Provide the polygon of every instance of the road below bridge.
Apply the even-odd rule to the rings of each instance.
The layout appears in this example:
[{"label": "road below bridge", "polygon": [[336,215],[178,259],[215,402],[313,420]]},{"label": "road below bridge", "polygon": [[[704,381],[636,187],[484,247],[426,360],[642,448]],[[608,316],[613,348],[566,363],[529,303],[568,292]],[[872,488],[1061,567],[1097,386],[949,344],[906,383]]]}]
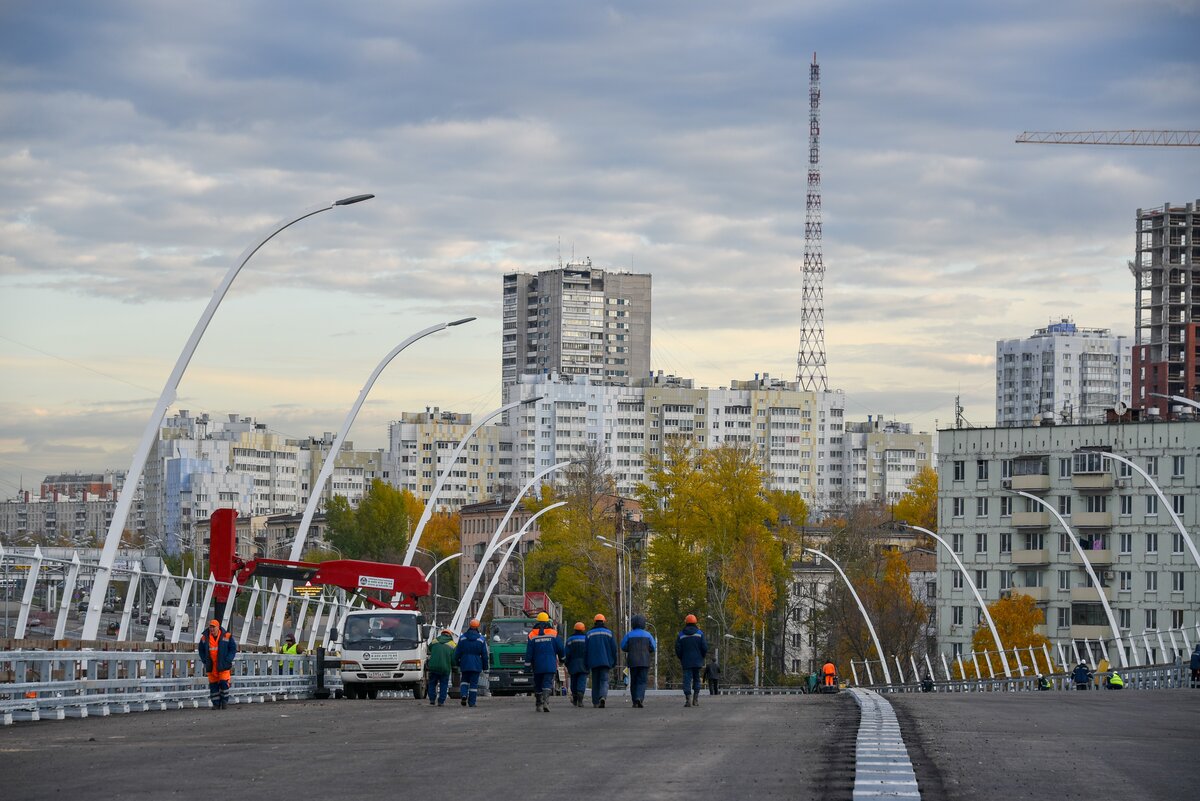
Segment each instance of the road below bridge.
[{"label": "road below bridge", "polygon": [[476,800],[593,798],[612,799],[849,799],[853,778],[853,747],[859,712],[850,695],[801,697],[702,696],[699,708],[684,709],[681,694],[648,696],[645,709],[632,709],[626,698],[614,697],[606,709],[576,708],[558,697],[550,714],[536,713],[528,698],[484,698],[476,709],[465,709],[452,699],[444,709],[409,700],[287,702],[235,706],[225,711],[189,710],[13,725],[0,731],[0,796],[16,799],[256,799],[337,798],[472,799]]}]

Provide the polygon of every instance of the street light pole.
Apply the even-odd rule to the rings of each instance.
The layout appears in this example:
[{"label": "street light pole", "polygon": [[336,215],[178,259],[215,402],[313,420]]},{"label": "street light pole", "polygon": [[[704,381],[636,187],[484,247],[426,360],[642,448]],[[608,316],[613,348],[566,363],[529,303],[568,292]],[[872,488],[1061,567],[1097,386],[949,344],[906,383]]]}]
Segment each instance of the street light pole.
[{"label": "street light pole", "polygon": [[[625,632],[629,631],[631,625],[632,609],[632,578],[631,553],[629,548],[623,544],[612,541],[600,535],[596,535],[596,539],[600,541],[606,547],[610,547],[616,551],[618,584],[617,591],[617,612],[619,617],[625,617]],[[629,584],[623,584],[625,570],[622,562],[629,567]],[[622,604],[622,597],[627,597],[627,602]]]},{"label": "street light pole", "polygon": [[1193,400],[1183,396],[1158,393],[1148,393],[1149,395],[1170,400],[1190,406],[1194,408],[1200,409],[1200,401]]},{"label": "street light pole", "polygon": [[1123,642],[1117,622],[1107,598],[1105,591],[1091,564],[1086,552],[1061,514],[1049,503],[1035,495],[1022,491],[1009,491],[1032,500],[1042,506],[1054,516],[1066,532],[1070,541],[1080,555],[1083,565],[1091,580],[1106,614],[1115,643],[1121,659],[1121,665],[1123,669],[1128,667],[1127,659]]},{"label": "street light pole", "polygon": [[433,602],[432,617],[433,623],[436,628],[437,622],[437,607],[438,595],[437,570],[442,566],[454,559],[462,556],[462,552],[458,552],[442,559],[432,566],[428,575],[433,577],[434,581],[433,590],[434,597]]},{"label": "street light pole", "polygon": [[[455,465],[459,456],[472,436],[487,422],[497,416],[516,407],[533,403],[541,399],[539,396],[509,403],[487,414],[471,427],[459,443],[450,458],[449,462],[440,474],[412,536],[406,555],[402,564],[406,566],[411,565],[419,541],[425,527],[432,515],[439,494]],[[436,465],[436,454],[434,460]]]},{"label": "street light pole", "polygon": [[841,566],[829,556],[818,550],[811,548],[805,548],[804,550],[824,559],[828,559],[842,578],[853,597],[861,613],[868,628],[880,660],[886,684],[891,685],[890,671],[887,665],[887,660],[873,625],[858,595]]},{"label": "street light pole", "polygon": [[118,496],[99,561],[97,565],[87,613],[81,635],[82,640],[94,640],[97,635],[104,601],[120,541],[129,512],[150,451],[159,435],[159,428],[169,406],[174,402],[180,381],[204,333],[235,278],[252,256],[271,239],[292,225],[314,215],[342,206],[348,206],[373,198],[373,194],[363,194],[308,208],[296,216],[278,223],[264,236],[247,248],[227,273],[213,295],[181,352],[166,382],[141,438]]},{"label": "street light pole", "polygon": [[993,637],[994,642],[1000,657],[1006,678],[1012,677],[1010,668],[1001,639],[987,606],[968,571],[958,556],[944,538],[930,530],[923,527],[905,524],[907,528],[921,532],[931,537],[945,547],[958,567],[976,599]]},{"label": "street light pole", "polygon": [[[1130,459],[1120,455],[1104,451],[1094,451],[1103,457],[1117,461],[1128,466],[1144,478],[1155,492],[1161,505],[1165,508],[1183,539],[1198,567],[1200,567],[1200,553],[1175,510],[1173,505],[1165,495],[1160,487],[1147,471]],[[1200,408],[1200,403],[1196,403],[1197,407]],[[1179,398],[1186,401],[1187,399]]]},{"label": "street light pole", "polygon": [[[289,561],[297,561],[301,557],[309,528],[320,503],[324,486],[336,468],[336,460],[354,422],[375,382],[395,357],[413,343],[431,334],[472,321],[472,316],[428,327],[407,338],[389,352],[378,364],[368,378],[344,419],[341,427],[335,435],[317,478],[312,487],[290,551]],[[275,616],[269,644],[274,647],[281,633],[285,608],[281,605]],[[291,594],[292,579],[284,579],[281,590],[286,594]]]},{"label": "street light pole", "polygon": [[[496,570],[482,598],[476,613],[477,617],[482,617],[486,604],[497,584],[505,566],[521,539],[535,521],[542,515],[552,510],[566,505],[568,501],[561,501],[549,505],[539,510],[528,519],[517,533],[505,539],[510,543],[507,551],[497,564]],[[483,570],[482,563],[479,570]]]}]

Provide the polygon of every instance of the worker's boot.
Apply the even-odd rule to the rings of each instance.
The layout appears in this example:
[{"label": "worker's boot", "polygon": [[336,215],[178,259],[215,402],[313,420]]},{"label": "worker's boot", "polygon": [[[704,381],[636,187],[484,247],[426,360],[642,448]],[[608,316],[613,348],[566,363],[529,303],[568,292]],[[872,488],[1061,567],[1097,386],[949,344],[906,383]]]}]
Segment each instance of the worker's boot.
[{"label": "worker's boot", "polygon": [[691,707],[692,703],[691,696],[685,693],[685,708]]},{"label": "worker's boot", "polygon": [[699,692],[693,692],[692,697],[692,706],[697,707],[699,704]]},{"label": "worker's boot", "polygon": [[541,710],[547,713],[549,712],[549,703],[548,703],[551,692],[547,691],[544,695]]},{"label": "worker's boot", "polygon": [[541,692],[537,692],[535,695],[535,711],[540,711],[543,707],[543,697]]}]

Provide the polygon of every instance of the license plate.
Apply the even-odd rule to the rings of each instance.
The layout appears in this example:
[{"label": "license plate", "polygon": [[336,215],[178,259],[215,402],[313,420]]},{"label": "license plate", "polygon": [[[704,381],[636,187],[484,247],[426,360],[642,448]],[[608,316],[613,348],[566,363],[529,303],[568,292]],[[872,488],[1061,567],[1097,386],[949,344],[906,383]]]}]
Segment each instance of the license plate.
[{"label": "license plate", "polygon": [[512,679],[513,684],[527,684],[530,680],[527,678],[521,678],[517,677]]},{"label": "license plate", "polygon": [[382,671],[370,671],[366,673],[368,679],[388,679],[392,678],[392,674],[390,672]]}]

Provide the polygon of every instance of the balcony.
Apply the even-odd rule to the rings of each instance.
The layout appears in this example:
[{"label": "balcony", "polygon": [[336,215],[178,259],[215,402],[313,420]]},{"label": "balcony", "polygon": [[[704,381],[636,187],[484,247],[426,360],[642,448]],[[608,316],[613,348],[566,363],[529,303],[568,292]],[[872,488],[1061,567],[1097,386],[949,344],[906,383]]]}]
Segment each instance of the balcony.
[{"label": "balcony", "polygon": [[1019,528],[1041,528],[1048,527],[1049,523],[1049,516],[1047,511],[1018,512],[1014,511],[1012,515],[1012,526]]},{"label": "balcony", "polygon": [[1113,487],[1113,477],[1111,473],[1077,473],[1072,476],[1072,486],[1075,490],[1083,492],[1110,491]]},{"label": "balcony", "polygon": [[[1111,551],[1107,549],[1101,550],[1086,550],[1088,560],[1091,565],[1108,565],[1112,564],[1112,555]],[[1079,552],[1073,549],[1071,555],[1071,561],[1073,565],[1082,566],[1083,562]]]},{"label": "balcony", "polygon": [[[1071,588],[1071,602],[1096,603],[1100,603],[1100,597],[1097,587],[1076,586]],[[1115,600],[1115,595],[1113,587],[1105,587],[1105,598],[1110,601]]]},{"label": "balcony", "polygon": [[1041,586],[1043,587],[1012,587],[1010,594],[1015,595],[1019,594],[1028,596],[1038,602],[1044,602],[1049,600],[1049,587]]},{"label": "balcony", "polygon": [[1019,475],[1011,477],[1011,488],[1015,491],[1044,492],[1050,489],[1050,475]]},{"label": "balcony", "polygon": [[1112,525],[1112,513],[1108,511],[1100,512],[1091,512],[1081,511],[1073,514],[1071,523],[1072,522],[1075,528],[1110,528]]},{"label": "balcony", "polygon": [[1070,628],[1070,637],[1077,640],[1088,639],[1106,639],[1112,637],[1112,629],[1106,625],[1081,625],[1073,624]]},{"label": "balcony", "polygon": [[1048,565],[1050,562],[1050,556],[1049,551],[1045,549],[1039,550],[1017,550],[1012,553],[1012,561],[1013,565],[1023,565],[1027,566],[1036,565]]}]

